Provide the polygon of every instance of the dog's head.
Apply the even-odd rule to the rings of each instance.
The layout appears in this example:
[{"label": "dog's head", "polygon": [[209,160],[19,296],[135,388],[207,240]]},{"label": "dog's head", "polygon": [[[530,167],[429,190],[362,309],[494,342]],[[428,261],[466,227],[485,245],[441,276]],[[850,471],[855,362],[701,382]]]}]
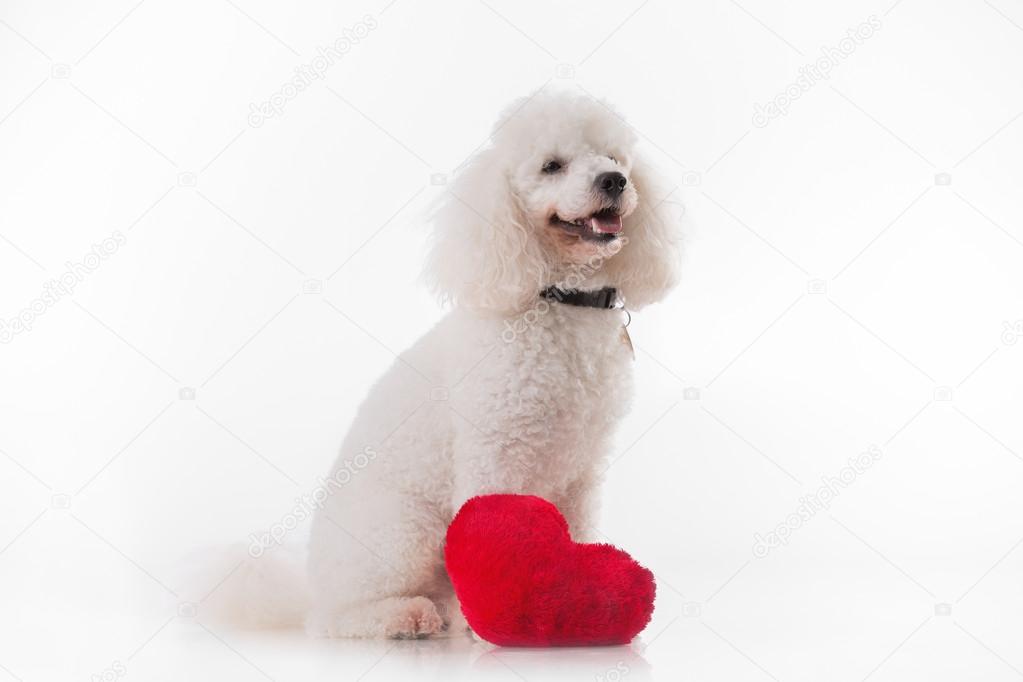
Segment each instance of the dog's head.
[{"label": "dog's head", "polygon": [[444,297],[474,308],[513,313],[529,305],[545,287],[571,281],[574,288],[618,287],[628,307],[635,309],[657,300],[676,283],[678,271],[678,219],[665,201],[671,189],[655,181],[651,169],[635,154],[636,135],[608,105],[581,95],[541,91],[510,106],[494,126],[489,146],[472,158],[454,180],[435,217],[435,238],[428,271],[433,283]]}]

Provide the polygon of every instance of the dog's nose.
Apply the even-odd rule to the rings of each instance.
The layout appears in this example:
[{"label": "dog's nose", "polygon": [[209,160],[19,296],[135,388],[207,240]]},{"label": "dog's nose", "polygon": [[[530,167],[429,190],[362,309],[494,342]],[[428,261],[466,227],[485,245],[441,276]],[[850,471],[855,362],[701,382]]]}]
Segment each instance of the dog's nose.
[{"label": "dog's nose", "polygon": [[613,199],[618,198],[624,190],[627,184],[627,180],[625,176],[619,172],[606,172],[597,176],[595,183],[598,188],[605,194]]}]

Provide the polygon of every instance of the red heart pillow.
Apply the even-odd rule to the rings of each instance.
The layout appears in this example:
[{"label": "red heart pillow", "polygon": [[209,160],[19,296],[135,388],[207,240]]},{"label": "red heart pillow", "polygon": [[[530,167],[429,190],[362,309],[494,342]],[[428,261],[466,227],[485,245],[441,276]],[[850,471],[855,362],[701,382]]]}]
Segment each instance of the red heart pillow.
[{"label": "red heart pillow", "polygon": [[536,496],[502,494],[474,497],[463,505],[448,528],[445,549],[446,566],[463,612],[474,632],[489,642],[505,646],[553,646],[618,645],[627,643],[650,622],[656,588],[652,573],[622,551],[608,544],[581,544],[572,542],[565,519],[553,504]]}]

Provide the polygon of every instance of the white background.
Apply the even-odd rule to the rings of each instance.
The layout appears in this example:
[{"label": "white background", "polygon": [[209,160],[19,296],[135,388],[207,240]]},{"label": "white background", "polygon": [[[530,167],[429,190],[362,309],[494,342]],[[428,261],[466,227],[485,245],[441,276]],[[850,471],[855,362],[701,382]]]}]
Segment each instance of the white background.
[{"label": "white background", "polygon": [[[0,2],[0,318],[14,318],[91,247],[119,230],[127,242],[0,349],[0,677],[15,680],[350,680],[425,679],[1012,680],[1023,676],[1023,460],[1023,201],[1023,6],[1014,0],[819,2],[455,2],[276,3],[263,0],[81,2]],[[325,471],[369,384],[443,312],[416,283],[425,244],[425,211],[448,175],[481,144],[505,103],[542,86],[583,89],[612,101],[635,127],[690,218],[683,283],[667,301],[634,316],[638,400],[618,439],[599,531],[655,570],[660,592],[652,624],[631,647],[566,651],[506,651],[466,640],[367,643],[307,640],[301,633],[240,634],[196,623],[182,573],[190,551],[239,541],[281,519]],[[377,25],[318,81],[257,128],[248,125],[249,104],[265,101],[317,52],[369,15]],[[764,559],[753,556],[753,534],[771,532],[830,476],[873,445],[881,457]],[[872,14],[882,27],[765,128],[752,125],[753,105],[768,102]]]}]

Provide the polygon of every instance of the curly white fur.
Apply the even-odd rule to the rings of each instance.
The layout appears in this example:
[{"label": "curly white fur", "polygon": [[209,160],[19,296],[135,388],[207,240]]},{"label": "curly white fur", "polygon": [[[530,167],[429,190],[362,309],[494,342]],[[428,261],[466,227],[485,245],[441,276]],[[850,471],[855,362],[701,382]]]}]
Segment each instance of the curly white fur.
[{"label": "curly white fur", "polygon": [[[454,309],[399,359],[371,390],[343,444],[334,471],[351,467],[351,461],[369,448],[376,457],[326,500],[314,519],[308,564],[310,610],[305,622],[310,633],[321,636],[414,637],[438,634],[460,616],[443,564],[442,547],[447,526],[463,502],[474,495],[505,492],[536,494],[555,503],[567,517],[574,538],[586,538],[595,510],[597,490],[614,426],[626,411],[630,399],[632,354],[623,341],[623,312],[575,307],[538,299],[540,289],[565,281],[585,290],[615,285],[632,311],[659,299],[675,284],[679,262],[677,224],[662,204],[668,188],[656,185],[651,169],[635,154],[635,135],[607,105],[583,96],[542,91],[509,107],[493,129],[491,143],[457,175],[435,217],[434,243],[427,270],[430,283]],[[607,244],[584,240],[551,224],[553,214],[569,220],[594,213],[608,203],[593,186],[598,173],[620,171],[629,182],[617,205],[624,218],[622,237]],[[543,173],[542,166],[553,158],[563,163],[558,173]]]}]

